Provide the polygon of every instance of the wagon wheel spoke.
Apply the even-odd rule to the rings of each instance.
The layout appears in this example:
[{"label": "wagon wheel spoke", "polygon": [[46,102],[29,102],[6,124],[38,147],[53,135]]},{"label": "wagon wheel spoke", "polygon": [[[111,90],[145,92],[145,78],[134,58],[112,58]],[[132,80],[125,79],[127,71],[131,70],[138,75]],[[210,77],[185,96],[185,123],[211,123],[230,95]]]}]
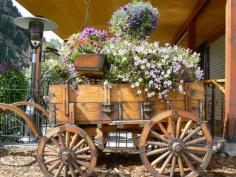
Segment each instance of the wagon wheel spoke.
[{"label": "wagon wheel spoke", "polygon": [[69,147],[70,141],[70,132],[67,131],[66,134],[66,147]]},{"label": "wagon wheel spoke", "polygon": [[208,148],[202,147],[191,146],[187,146],[186,148],[187,150],[192,151],[196,153],[202,154],[208,151]]},{"label": "wagon wheel spoke", "polygon": [[172,119],[170,116],[168,119],[168,134],[170,134],[170,136],[173,140],[175,137],[174,128],[173,124]]},{"label": "wagon wheel spoke", "polygon": [[149,141],[148,140],[147,145],[152,145],[164,147],[167,147],[169,145],[166,143],[159,142],[153,141]]},{"label": "wagon wheel spoke", "polygon": [[[78,176],[77,172],[81,176],[85,176],[90,174],[94,168],[96,164],[97,155],[95,146],[91,139],[86,134],[83,130],[77,127],[69,125],[63,125],[65,126],[58,127],[54,130],[48,132],[45,139],[44,138],[40,141],[38,151],[39,165],[41,169],[45,176],[55,176],[53,177],[59,176],[70,177],[68,176],[74,177]],[[53,148],[59,149],[53,152]],[[53,143],[53,146],[48,144]]]},{"label": "wagon wheel spoke", "polygon": [[170,173],[170,177],[174,177],[175,173],[176,161],[176,156],[173,156],[172,160]]},{"label": "wagon wheel spoke", "polygon": [[78,166],[76,162],[72,162],[72,164],[78,172],[82,175],[83,174],[83,170]]},{"label": "wagon wheel spoke", "polygon": [[201,127],[198,127],[194,129],[190,134],[186,136],[183,140],[185,142],[197,133],[201,130]]},{"label": "wagon wheel spoke", "polygon": [[180,139],[183,139],[184,137],[187,132],[187,131],[190,127],[191,126],[193,121],[191,120],[189,120],[185,126],[181,135],[180,134]]},{"label": "wagon wheel spoke", "polygon": [[192,169],[190,170],[195,171],[194,167],[191,161],[183,154],[181,154],[181,155],[189,169]]},{"label": "wagon wheel spoke", "polygon": [[49,173],[50,172],[58,167],[61,163],[61,161],[59,161],[55,163],[49,167],[48,168]]},{"label": "wagon wheel spoke", "polygon": [[59,132],[58,137],[59,137],[59,141],[61,145],[62,148],[65,148],[66,145],[65,144],[64,139],[61,132],[60,134]]},{"label": "wagon wheel spoke", "polygon": [[167,151],[169,149],[167,148],[163,148],[159,149],[156,149],[147,153],[147,156],[152,156],[153,155],[160,154]]},{"label": "wagon wheel spoke", "polygon": [[58,177],[61,173],[63,166],[64,168],[64,163],[63,165],[62,161],[54,177]]},{"label": "wagon wheel spoke", "polygon": [[46,153],[45,151],[43,155],[46,156],[58,156],[58,153],[53,152],[51,151],[47,151]]},{"label": "wagon wheel spoke", "polygon": [[179,138],[181,129],[182,118],[180,117],[178,117],[176,128],[176,138]]},{"label": "wagon wheel spoke", "polygon": [[172,139],[171,138],[166,129],[160,121],[158,124],[158,125],[160,128],[160,129],[168,139]]},{"label": "wagon wheel spoke", "polygon": [[87,167],[89,167],[89,163],[84,161],[79,160],[75,161],[82,166],[89,168]]},{"label": "wagon wheel spoke", "polygon": [[90,160],[92,156],[90,155],[77,155],[76,157],[79,159]]},{"label": "wagon wheel spoke", "polygon": [[152,162],[151,165],[151,166],[155,166],[156,165],[161,161],[167,157],[170,153],[171,152],[167,152],[163,154]]},{"label": "wagon wheel spoke", "polygon": [[75,143],[77,140],[79,136],[77,135],[79,134],[75,134],[73,137],[69,146],[69,148],[72,148]]},{"label": "wagon wheel spoke", "polygon": [[85,148],[79,150],[75,152],[75,154],[79,154],[89,151],[91,149],[89,147],[85,147]]},{"label": "wagon wheel spoke", "polygon": [[82,139],[73,149],[73,151],[75,151],[85,143],[85,139]]},{"label": "wagon wheel spoke", "polygon": [[183,111],[174,111],[167,114],[166,112],[162,113],[158,116],[146,124],[140,138],[140,154],[142,159],[145,166],[152,174],[155,172],[155,176],[159,177],[160,176],[166,177],[166,175],[172,177],[176,175],[184,176],[188,176],[192,172],[197,173],[199,172],[195,170],[199,168],[205,169],[208,163],[211,156],[211,146],[212,140],[208,130],[204,122],[198,121],[198,118],[190,113]]},{"label": "wagon wheel spoke", "polygon": [[51,150],[57,153],[59,152],[58,148],[53,146],[49,144],[47,144],[46,147]]},{"label": "wagon wheel spoke", "polygon": [[202,137],[197,139],[196,139],[185,143],[186,146],[193,145],[200,143],[204,141],[206,141],[206,137]]},{"label": "wagon wheel spoke", "polygon": [[162,135],[161,135],[158,133],[152,130],[150,132],[151,137],[152,136],[153,136],[158,139],[162,140],[164,142],[168,142],[168,139],[166,138]]},{"label": "wagon wheel spoke", "polygon": [[190,152],[186,152],[188,156],[189,156],[196,161],[201,164],[203,161],[202,159]]},{"label": "wagon wheel spoke", "polygon": [[51,140],[56,147],[60,149],[61,147],[57,141],[54,137],[51,137]]},{"label": "wagon wheel spoke", "polygon": [[169,154],[169,155],[165,161],[164,161],[163,165],[162,165],[160,170],[159,171],[159,172],[161,175],[171,160],[173,156],[173,154]]},{"label": "wagon wheel spoke", "polygon": [[185,176],[184,175],[184,168],[182,160],[179,154],[178,159],[178,163],[180,174],[181,177]]},{"label": "wagon wheel spoke", "polygon": [[68,177],[68,175],[69,167],[67,167],[71,164],[65,166],[64,177]]},{"label": "wagon wheel spoke", "polygon": [[71,164],[69,164],[69,169],[72,177],[76,177],[75,171],[74,170]]},{"label": "wagon wheel spoke", "polygon": [[57,158],[54,158],[47,160],[44,162],[46,165],[59,160],[59,157],[55,157]]}]

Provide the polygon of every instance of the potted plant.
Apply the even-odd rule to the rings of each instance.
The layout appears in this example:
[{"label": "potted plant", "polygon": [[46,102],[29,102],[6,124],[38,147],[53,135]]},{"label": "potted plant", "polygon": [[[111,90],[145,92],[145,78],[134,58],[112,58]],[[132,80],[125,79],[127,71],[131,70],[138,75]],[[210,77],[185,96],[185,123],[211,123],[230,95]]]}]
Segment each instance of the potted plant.
[{"label": "potted plant", "polygon": [[105,56],[102,52],[103,46],[107,39],[107,32],[104,30],[97,30],[94,28],[85,28],[81,33],[73,34],[69,39],[65,45],[63,49],[63,58],[67,63],[71,63],[73,64],[76,71],[81,75],[91,78],[99,78],[103,77],[104,73],[103,71],[105,63]]},{"label": "potted plant", "polygon": [[120,8],[116,11],[113,14],[110,21],[109,20],[110,28],[109,27],[111,33],[112,33],[118,38],[129,40],[134,40],[145,39],[149,36],[157,29],[159,22],[159,13],[156,7],[155,9],[150,2],[145,2],[141,0],[133,0],[133,1]]},{"label": "potted plant", "polygon": [[148,37],[157,29],[159,21],[159,14],[157,9],[152,6],[150,2],[145,2],[141,0],[133,0],[132,2],[122,7],[115,12],[114,13],[109,23],[110,25],[110,32],[114,34],[114,38],[110,39],[104,48],[104,52],[106,52],[108,61],[111,65],[109,74],[107,74],[109,82],[114,83],[126,82],[130,83],[132,89],[136,89],[138,95],[144,94],[150,97],[156,96],[163,100],[165,100],[171,92],[184,93],[183,83],[190,80],[192,81],[202,79],[203,73],[198,66],[200,59],[198,54],[188,49],[176,46],[172,46],[168,44],[164,46],[160,46],[158,42],[153,42],[155,43],[148,42]]},{"label": "potted plant", "polygon": [[135,41],[120,40],[115,42],[111,41],[104,49],[107,53],[108,62],[111,64],[111,67],[108,80],[113,83],[127,82],[131,84],[131,88],[136,89],[138,95],[141,95],[143,93],[149,97],[156,96],[163,100],[168,97],[169,93],[173,92],[184,93],[183,85],[186,72],[189,73],[188,79],[190,76],[192,80],[199,80],[203,77],[203,73],[198,66],[200,59],[199,54],[193,52],[189,49],[185,49],[181,47],[176,46],[172,46],[168,44],[164,46],[159,46],[159,43],[157,42],[152,43],[145,40]]}]

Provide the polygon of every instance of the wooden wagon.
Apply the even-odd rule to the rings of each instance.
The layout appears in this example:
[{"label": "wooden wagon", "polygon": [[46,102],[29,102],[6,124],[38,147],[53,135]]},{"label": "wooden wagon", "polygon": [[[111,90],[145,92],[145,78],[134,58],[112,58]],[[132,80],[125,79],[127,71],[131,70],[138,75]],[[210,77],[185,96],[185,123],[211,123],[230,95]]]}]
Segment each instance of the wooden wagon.
[{"label": "wooden wagon", "polygon": [[[136,95],[136,91],[130,88],[130,85],[122,84],[113,86],[92,84],[93,85],[80,85],[76,87],[69,85],[51,85],[49,93],[49,101],[50,105],[49,120],[57,126],[50,130],[40,141],[38,148],[38,161],[41,169],[45,176],[58,176],[66,174],[73,176],[87,176],[92,173],[96,164],[97,156],[97,148],[103,149],[106,145],[106,136],[108,132],[114,132],[118,130],[127,130],[141,135],[139,142],[139,149],[141,158],[147,170],[154,176],[159,177],[180,175],[181,176],[197,176],[201,174],[207,166],[210,160],[212,153],[212,139],[206,125],[203,120],[204,114],[204,89],[202,83],[187,83],[185,86],[186,95],[172,94],[164,102],[155,97],[149,99],[143,95]],[[97,137],[100,142],[98,147],[96,147],[92,137]]]},{"label": "wooden wagon", "polygon": [[[137,95],[135,90],[130,88],[130,85],[126,84],[114,85],[115,86],[94,84],[88,85],[80,85],[74,86],[69,84],[63,85],[54,85],[50,86],[48,98],[49,102],[49,114],[40,106],[33,103],[22,102],[11,105],[0,104],[0,108],[4,110],[12,110],[20,115],[32,129],[32,133],[40,140],[38,147],[38,153],[37,157],[40,168],[44,175],[48,177],[69,176],[89,176],[94,170],[98,156],[97,149],[104,149],[106,146],[106,137],[109,132],[114,132],[120,130],[125,130],[141,136],[138,141],[138,147],[141,158],[144,165],[151,175],[156,177],[175,176],[186,176],[190,177],[202,175],[211,158],[212,152],[212,138],[204,121],[204,88],[202,82],[186,83],[184,87],[185,91],[185,95],[173,93],[164,102],[156,97],[149,99],[144,95]],[[19,109],[14,106],[24,105],[29,104],[34,107],[41,110],[49,119],[54,126],[41,138],[32,121]],[[98,142],[94,143],[94,136]]]}]

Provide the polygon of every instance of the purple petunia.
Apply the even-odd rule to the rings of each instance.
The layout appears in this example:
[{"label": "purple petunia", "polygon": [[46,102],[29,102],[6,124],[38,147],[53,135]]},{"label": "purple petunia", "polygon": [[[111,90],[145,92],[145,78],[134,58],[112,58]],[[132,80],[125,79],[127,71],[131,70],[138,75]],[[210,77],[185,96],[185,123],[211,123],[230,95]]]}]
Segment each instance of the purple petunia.
[{"label": "purple petunia", "polygon": [[152,6],[150,2],[132,2],[117,10],[113,15],[110,22],[110,28],[111,32],[117,35],[117,36],[137,39],[145,39],[149,36],[157,29],[159,21],[159,14],[157,9]]},{"label": "purple petunia", "polygon": [[106,30],[98,30],[94,28],[92,28],[88,27],[84,29],[79,36],[79,39],[85,39],[92,38],[92,40],[103,40],[105,41],[107,39],[108,35]]},{"label": "purple petunia", "polygon": [[0,73],[6,73],[4,72],[8,71],[7,67],[3,65],[0,64]]}]

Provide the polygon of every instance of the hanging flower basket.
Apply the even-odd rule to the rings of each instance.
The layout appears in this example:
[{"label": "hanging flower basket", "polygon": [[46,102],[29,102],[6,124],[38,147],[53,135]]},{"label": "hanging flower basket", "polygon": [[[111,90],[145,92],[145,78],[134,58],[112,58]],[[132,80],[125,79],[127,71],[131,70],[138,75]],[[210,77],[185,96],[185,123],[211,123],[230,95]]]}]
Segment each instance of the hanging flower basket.
[{"label": "hanging flower basket", "polygon": [[77,72],[78,71],[79,74],[85,76],[89,78],[102,78],[104,75],[105,59],[105,55],[103,54],[78,54],[74,61],[74,65]]},{"label": "hanging flower basket", "polygon": [[63,50],[63,54],[62,58],[64,61],[66,63],[75,67],[70,67],[75,69],[80,75],[85,76],[89,78],[102,78],[104,74],[103,70],[106,62],[105,61],[106,58],[102,51],[105,43],[107,39],[107,32],[104,30],[98,30],[94,28],[86,28],[80,33],[74,34],[69,38],[68,42],[64,45]]}]

